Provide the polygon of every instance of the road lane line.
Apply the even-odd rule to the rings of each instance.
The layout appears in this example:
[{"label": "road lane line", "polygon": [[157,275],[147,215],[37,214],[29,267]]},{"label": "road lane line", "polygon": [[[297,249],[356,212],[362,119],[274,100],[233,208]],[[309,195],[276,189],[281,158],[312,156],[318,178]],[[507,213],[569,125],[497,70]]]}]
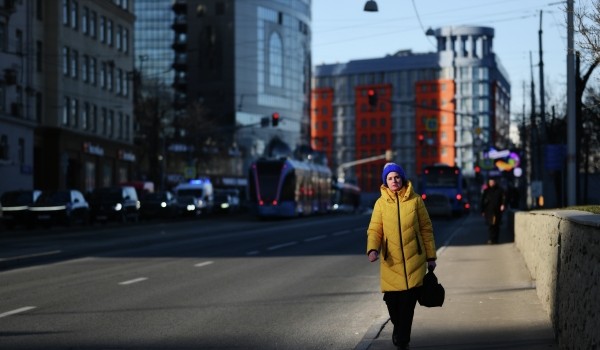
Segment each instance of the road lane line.
[{"label": "road lane line", "polygon": [[126,281],[120,282],[119,281],[119,285],[127,285],[136,283],[144,281],[148,279],[149,278],[143,277],[139,277],[141,278],[138,278]]},{"label": "road lane line", "polygon": [[319,235],[321,236],[316,236],[308,238],[305,239],[304,242],[310,242],[318,240],[324,239],[328,236],[324,235]]},{"label": "road lane line", "polygon": [[16,256],[5,258],[0,258],[0,261],[8,261],[22,259],[37,257],[45,256],[50,255],[54,255],[62,253],[62,251],[60,250],[54,250],[56,251],[52,251],[37,253],[24,255]]},{"label": "road lane line", "polygon": [[28,311],[37,308],[34,306],[28,306],[24,307],[10,311],[0,314],[0,318],[6,317],[12,315]]},{"label": "road lane line", "polygon": [[267,250],[275,250],[280,249],[282,248],[287,247],[298,244],[298,242],[294,241],[292,242],[290,242],[277,245],[272,246],[267,248]]},{"label": "road lane line", "polygon": [[214,261],[207,261],[193,265],[196,267],[201,267],[210,265],[214,263]]}]

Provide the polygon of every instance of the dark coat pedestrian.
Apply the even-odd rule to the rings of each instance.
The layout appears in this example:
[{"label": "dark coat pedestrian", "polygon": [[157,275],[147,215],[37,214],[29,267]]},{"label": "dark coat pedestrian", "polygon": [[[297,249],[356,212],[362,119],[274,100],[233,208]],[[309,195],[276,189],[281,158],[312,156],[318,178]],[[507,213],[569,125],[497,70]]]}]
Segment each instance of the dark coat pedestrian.
[{"label": "dark coat pedestrian", "polygon": [[488,226],[489,230],[488,244],[494,244],[498,243],[499,231],[503,212],[505,208],[505,194],[502,188],[498,186],[495,179],[491,178],[488,181],[488,187],[483,192],[481,199],[481,213],[484,217]]}]

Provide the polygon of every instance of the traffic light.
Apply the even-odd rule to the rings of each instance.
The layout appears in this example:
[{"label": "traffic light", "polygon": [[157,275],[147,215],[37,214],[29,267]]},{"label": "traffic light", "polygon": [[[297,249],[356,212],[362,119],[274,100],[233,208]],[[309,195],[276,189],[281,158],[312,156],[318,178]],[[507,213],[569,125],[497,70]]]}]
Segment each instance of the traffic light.
[{"label": "traffic light", "polygon": [[375,107],[377,104],[377,100],[378,98],[376,90],[373,89],[369,89],[367,93],[368,97],[368,102],[371,107]]},{"label": "traffic light", "polygon": [[419,145],[422,146],[423,146],[424,140],[424,134],[419,134],[418,137]]},{"label": "traffic light", "polygon": [[275,112],[273,114],[272,112],[271,121],[273,127],[279,126],[278,125],[280,119],[280,117],[279,113]]}]

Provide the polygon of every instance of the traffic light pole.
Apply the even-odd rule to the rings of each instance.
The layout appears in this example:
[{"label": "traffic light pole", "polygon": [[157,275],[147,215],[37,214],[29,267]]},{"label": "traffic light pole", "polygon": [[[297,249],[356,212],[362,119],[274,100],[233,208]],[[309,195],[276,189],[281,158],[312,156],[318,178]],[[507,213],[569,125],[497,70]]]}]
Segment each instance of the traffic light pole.
[{"label": "traffic light pole", "polygon": [[338,181],[344,182],[345,176],[344,171],[348,168],[358,165],[368,163],[379,160],[384,159],[390,161],[393,157],[393,153],[391,150],[387,150],[384,154],[379,155],[348,162],[338,165],[337,170]]}]

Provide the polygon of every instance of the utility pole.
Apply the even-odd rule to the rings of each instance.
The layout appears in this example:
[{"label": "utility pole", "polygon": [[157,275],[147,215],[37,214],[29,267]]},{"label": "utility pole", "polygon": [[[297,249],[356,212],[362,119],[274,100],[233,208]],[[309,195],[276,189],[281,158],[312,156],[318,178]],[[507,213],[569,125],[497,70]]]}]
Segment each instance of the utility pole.
[{"label": "utility pole", "polygon": [[574,39],[574,0],[567,0],[567,37],[568,41],[567,60],[567,205],[572,206],[576,204],[576,178],[577,174],[576,163],[576,113],[575,98],[576,94],[575,87],[575,62]]},{"label": "utility pole", "polygon": [[545,101],[544,71],[543,53],[542,46],[542,12],[540,9],[540,18],[539,41],[539,69],[540,91],[540,105],[541,127],[541,139],[543,145],[546,140],[546,124]]},{"label": "utility pole", "polygon": [[531,72],[530,93],[531,102],[530,123],[530,134],[531,174],[531,180],[538,180],[537,175],[538,177],[537,160],[538,162],[537,151],[537,137],[536,139],[537,130],[535,114],[536,101],[535,100],[535,86],[533,74],[533,70],[532,55],[530,50],[530,62]]}]

